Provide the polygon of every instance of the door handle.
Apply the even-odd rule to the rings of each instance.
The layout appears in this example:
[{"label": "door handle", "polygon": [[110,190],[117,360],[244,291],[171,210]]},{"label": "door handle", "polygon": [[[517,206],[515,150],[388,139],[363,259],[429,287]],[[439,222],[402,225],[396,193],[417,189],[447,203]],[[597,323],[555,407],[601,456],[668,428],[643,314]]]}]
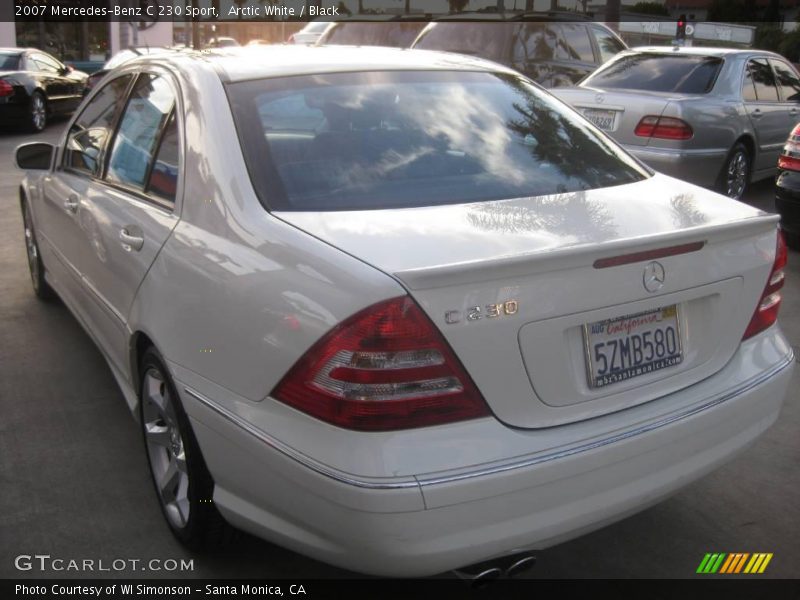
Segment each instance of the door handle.
[{"label": "door handle", "polygon": [[755,109],[751,112],[751,116],[754,118],[759,118],[764,115],[760,109]]},{"label": "door handle", "polygon": [[74,194],[70,194],[64,202],[64,209],[73,214],[77,213],[77,210],[79,205],[79,201],[78,196]]},{"label": "door handle", "polygon": [[798,110],[796,107],[792,107],[789,112],[790,115],[793,116],[797,115],[798,111]]},{"label": "door handle", "polygon": [[121,228],[119,238],[123,249],[128,252],[141,250],[144,243],[144,237],[141,235],[135,235],[130,233],[128,228],[126,227],[122,229]]}]

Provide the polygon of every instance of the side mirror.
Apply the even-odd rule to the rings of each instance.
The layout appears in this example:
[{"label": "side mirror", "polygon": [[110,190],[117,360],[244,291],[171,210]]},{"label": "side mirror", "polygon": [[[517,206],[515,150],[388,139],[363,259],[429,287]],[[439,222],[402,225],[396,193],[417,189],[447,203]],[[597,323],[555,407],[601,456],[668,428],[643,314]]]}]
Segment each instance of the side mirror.
[{"label": "side mirror", "polygon": [[15,153],[15,161],[18,168],[24,170],[47,170],[50,168],[55,148],[52,144],[39,142],[29,143],[18,146]]}]

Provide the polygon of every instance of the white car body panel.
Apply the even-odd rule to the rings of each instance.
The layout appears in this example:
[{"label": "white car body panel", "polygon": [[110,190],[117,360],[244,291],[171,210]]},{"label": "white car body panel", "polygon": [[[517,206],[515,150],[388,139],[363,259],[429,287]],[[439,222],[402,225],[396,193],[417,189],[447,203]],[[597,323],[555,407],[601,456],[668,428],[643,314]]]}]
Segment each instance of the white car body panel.
[{"label": "white car body panel", "polygon": [[[30,173],[23,184],[42,243],[48,279],[103,351],[132,409],[136,409],[138,342],[146,335],[164,356],[215,482],[214,501],[229,522],[274,542],[349,569],[392,576],[428,575],[518,550],[545,547],[632,514],[710,471],[753,442],[778,416],[793,367],[792,350],[776,325],[739,344],[775,257],[775,218],[688,184],[658,175],[637,184],[587,192],[582,200],[553,205],[550,197],[484,203],[484,212],[510,206],[510,213],[485,220],[470,218],[481,205],[338,213],[268,213],[258,200],[246,168],[221,79],[352,68],[495,68],[486,62],[444,55],[376,49],[372,56],[346,48],[274,48],[275,60],[237,65],[234,55],[219,51],[222,73],[188,53],[133,61],[122,68],[134,70],[155,61],[174,74],[182,95],[184,185],[174,213],[144,216],[144,235],[166,241],[119,270],[84,276],[62,263],[73,242],[61,240],[58,198],[42,199],[41,184],[50,172]],[[447,339],[497,416],[386,433],[350,431],[312,418],[269,396],[291,366],[327,331],[360,309],[410,292]],[[580,387],[569,333],[578,324],[665,302],[696,303],[683,314],[702,335],[687,341],[686,371],[589,397]],[[641,262],[605,270],[592,267],[595,259],[700,240],[707,245],[695,256],[660,258],[669,273],[657,296],[643,290]],[[510,294],[521,304],[519,314],[504,320],[448,325],[442,321],[446,310],[502,300]],[[124,318],[123,336],[110,335],[92,314],[91,282]],[[567,332],[567,344],[553,349],[555,356],[573,356],[569,361],[549,360],[528,338],[530,333],[555,340]],[[612,229],[586,224],[586,202],[605,212]],[[127,209],[116,214],[92,213],[113,228],[132,219]],[[537,220],[545,206],[564,224],[559,230]],[[538,384],[542,367],[567,386]],[[122,275],[132,278],[123,290],[109,290]],[[115,249],[114,261],[126,258]]]}]

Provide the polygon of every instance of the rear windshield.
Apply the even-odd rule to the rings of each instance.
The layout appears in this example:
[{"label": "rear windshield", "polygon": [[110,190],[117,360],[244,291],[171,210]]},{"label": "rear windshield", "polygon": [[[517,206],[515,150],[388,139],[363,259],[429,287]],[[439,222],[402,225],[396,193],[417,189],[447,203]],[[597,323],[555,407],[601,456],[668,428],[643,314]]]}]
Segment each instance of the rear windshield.
[{"label": "rear windshield", "polygon": [[20,54],[14,54],[0,53],[0,69],[5,71],[10,70],[16,70],[19,68]]},{"label": "rear windshield", "polygon": [[647,172],[609,140],[555,100],[511,74],[437,71],[393,71],[325,74],[229,83],[228,91],[250,174],[264,205],[273,210],[319,211],[394,208],[460,203],[571,192],[624,184],[648,177]]},{"label": "rear windshield", "polygon": [[606,89],[622,89],[694,94],[703,94],[711,91],[723,62],[722,58],[706,56],[686,55],[651,54],[642,53],[623,56],[609,63],[584,81],[584,85]]},{"label": "rear windshield", "polygon": [[424,24],[412,23],[353,23],[339,24],[333,27],[323,43],[339,45],[364,45],[406,48],[410,46]]},{"label": "rear windshield", "polygon": [[454,23],[441,22],[432,26],[414,46],[419,49],[438,50],[477,56],[497,61],[508,61],[510,41],[516,28],[520,24],[508,23]]}]

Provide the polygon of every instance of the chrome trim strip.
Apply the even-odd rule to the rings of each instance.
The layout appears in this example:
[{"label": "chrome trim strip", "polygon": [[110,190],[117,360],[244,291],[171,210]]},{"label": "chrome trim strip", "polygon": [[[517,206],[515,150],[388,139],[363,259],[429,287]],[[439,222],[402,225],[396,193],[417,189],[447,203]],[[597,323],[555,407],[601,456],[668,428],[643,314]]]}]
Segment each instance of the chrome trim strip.
[{"label": "chrome trim strip", "polygon": [[185,386],[184,391],[192,397],[282,454],[320,474],[342,483],[366,489],[399,489],[418,488],[422,491],[424,487],[482,477],[524,468],[564,458],[612,444],[644,434],[705,411],[734,398],[762,384],[789,366],[794,362],[794,354],[792,350],[783,360],[768,370],[710,401],[635,429],[606,438],[560,451],[458,474],[438,476],[416,476],[414,481],[381,482],[358,479],[320,464],[271,437],[263,431],[229,410]]},{"label": "chrome trim strip", "polygon": [[280,442],[231,411],[188,387],[184,386],[184,391],[192,397],[220,415],[246,431],[278,452],[308,468],[316,472],[339,482],[362,488],[373,489],[396,489],[415,488],[419,489],[419,485],[414,478],[403,481],[397,481],[385,482],[356,479],[346,474],[320,464]]},{"label": "chrome trim strip", "polygon": [[564,450],[506,464],[449,476],[433,477],[417,477],[421,487],[427,486],[457,481],[501,473],[516,469],[525,468],[539,464],[571,456],[625,440],[644,434],[705,411],[734,398],[760,385],[790,365],[794,362],[793,350],[779,363],[769,370],[749,380],[742,385],[706,403],[651,423],[647,425],[606,438]]}]

